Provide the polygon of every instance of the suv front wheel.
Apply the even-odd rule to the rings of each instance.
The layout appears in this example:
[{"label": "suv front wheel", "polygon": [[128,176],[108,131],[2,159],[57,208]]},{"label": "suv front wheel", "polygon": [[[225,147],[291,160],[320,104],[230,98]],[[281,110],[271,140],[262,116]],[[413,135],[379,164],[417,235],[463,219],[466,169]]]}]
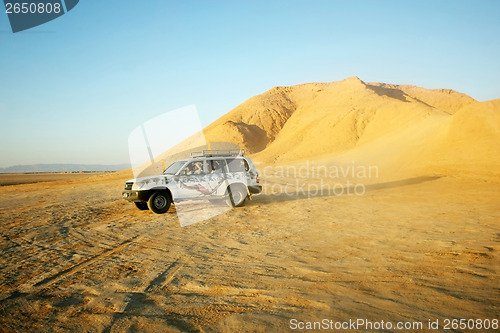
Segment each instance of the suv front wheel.
[{"label": "suv front wheel", "polygon": [[163,214],[163,213],[167,212],[170,207],[171,203],[171,198],[169,194],[167,192],[163,191],[157,191],[159,192],[154,192],[150,197],[147,204],[150,210],[157,214]]}]

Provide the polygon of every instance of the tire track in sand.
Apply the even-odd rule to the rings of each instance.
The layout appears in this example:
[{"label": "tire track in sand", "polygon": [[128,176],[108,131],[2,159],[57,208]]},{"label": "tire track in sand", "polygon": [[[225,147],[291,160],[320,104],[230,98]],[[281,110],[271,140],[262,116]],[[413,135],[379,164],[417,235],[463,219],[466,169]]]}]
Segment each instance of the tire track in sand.
[{"label": "tire track in sand", "polygon": [[[117,331],[122,331],[123,327],[119,327],[120,323],[120,319],[125,318],[138,307],[138,304],[145,301],[149,293],[157,292],[167,286],[175,277],[180,270],[184,265],[181,263],[179,257],[166,268],[166,269],[151,280],[148,285],[143,288],[141,292],[133,292],[131,291],[127,293],[126,301],[121,305],[119,310],[112,315],[111,323],[103,332],[107,333],[112,332],[115,327]],[[172,325],[183,330],[187,330],[192,331],[194,327],[187,322],[179,318],[168,318]]]},{"label": "tire track in sand", "polygon": [[[86,259],[69,267],[49,276],[31,285],[25,284],[25,288],[29,289],[45,287],[68,277],[102,259],[116,253],[121,251],[125,248],[131,244],[140,240],[144,236],[138,235],[127,239],[120,243],[115,247],[107,249],[88,259]],[[23,290],[24,293],[29,290]]]}]

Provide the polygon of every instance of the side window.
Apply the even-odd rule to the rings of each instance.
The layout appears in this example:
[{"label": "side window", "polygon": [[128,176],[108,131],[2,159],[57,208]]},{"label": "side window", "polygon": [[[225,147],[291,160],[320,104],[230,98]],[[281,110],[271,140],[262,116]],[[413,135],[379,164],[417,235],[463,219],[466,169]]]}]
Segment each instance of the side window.
[{"label": "side window", "polygon": [[209,167],[207,168],[209,173],[224,173],[226,169],[225,168],[225,160],[209,160],[207,166]]},{"label": "side window", "polygon": [[248,168],[248,163],[246,166],[244,159],[238,158],[236,159],[228,159],[226,160],[228,165],[229,171],[230,172],[245,172]]},{"label": "side window", "polygon": [[199,161],[195,161],[197,162],[192,162],[187,165],[183,170],[181,173],[181,174],[186,175],[199,175],[204,173],[203,170],[203,162]]}]

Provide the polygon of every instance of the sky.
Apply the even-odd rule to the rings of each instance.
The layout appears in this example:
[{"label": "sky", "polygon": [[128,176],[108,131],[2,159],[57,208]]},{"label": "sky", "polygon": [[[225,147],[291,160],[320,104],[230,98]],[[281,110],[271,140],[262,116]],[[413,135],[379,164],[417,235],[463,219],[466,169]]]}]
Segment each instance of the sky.
[{"label": "sky", "polygon": [[427,88],[445,88],[462,92],[480,101],[500,98],[500,1],[360,1],[253,1],[82,0],[75,8],[61,17],[35,28],[13,34],[2,4],[0,15],[0,110],[2,129],[0,152],[0,167],[23,164],[52,163],[119,164],[128,162],[128,135],[139,125],[166,112],[194,104],[204,127],[246,100],[275,86],[286,86],[310,82],[333,82],[357,75],[363,81],[415,85]]}]

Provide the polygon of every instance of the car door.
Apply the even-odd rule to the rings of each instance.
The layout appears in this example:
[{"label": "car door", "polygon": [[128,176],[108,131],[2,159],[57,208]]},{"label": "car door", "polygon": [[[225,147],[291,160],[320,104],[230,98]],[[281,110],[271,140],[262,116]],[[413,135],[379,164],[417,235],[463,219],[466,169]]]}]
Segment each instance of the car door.
[{"label": "car door", "polygon": [[215,158],[213,159],[207,159],[207,171],[208,175],[207,180],[209,188],[212,192],[211,196],[220,196],[224,195],[228,185],[227,178],[227,167],[225,159],[220,159]]},{"label": "car door", "polygon": [[204,185],[206,176],[206,173],[204,165],[204,161],[200,160],[196,161],[193,161],[187,164],[180,172],[178,176],[178,194],[177,199],[191,199],[201,197],[207,194],[209,192]]}]

